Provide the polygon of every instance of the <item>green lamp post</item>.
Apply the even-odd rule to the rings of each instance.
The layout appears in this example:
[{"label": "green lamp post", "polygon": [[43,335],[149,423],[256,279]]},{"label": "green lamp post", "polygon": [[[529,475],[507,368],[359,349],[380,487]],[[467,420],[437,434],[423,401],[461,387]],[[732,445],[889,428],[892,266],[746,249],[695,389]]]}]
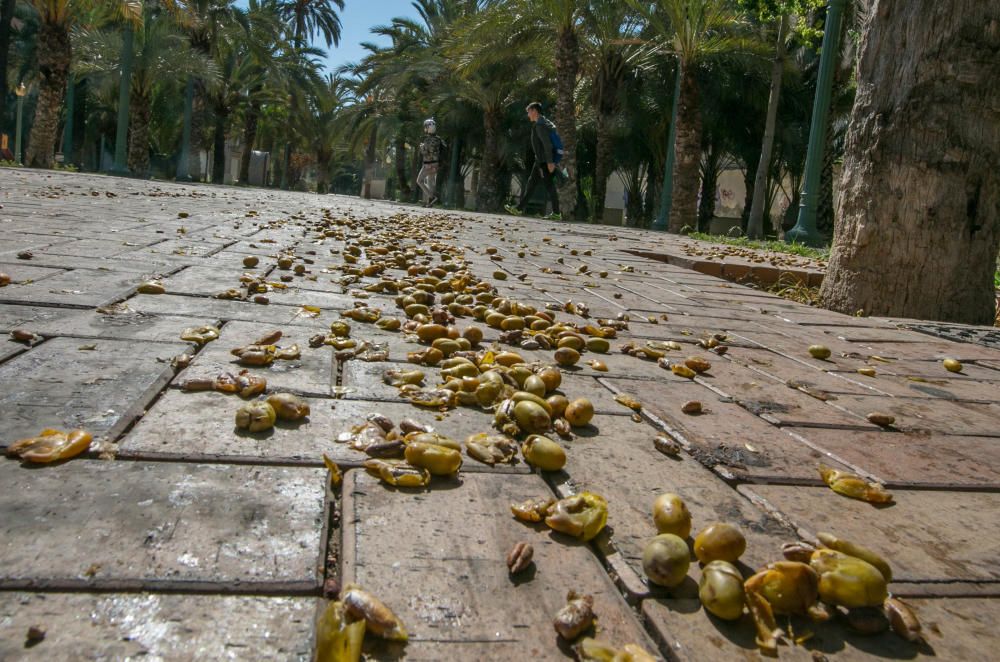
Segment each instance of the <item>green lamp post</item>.
[{"label": "green lamp post", "polygon": [[14,159],[17,164],[23,164],[21,147],[22,143],[23,115],[23,107],[24,97],[28,90],[22,82],[16,89],[17,102],[16,111],[16,125],[15,140]]},{"label": "green lamp post", "polygon": [[824,238],[818,231],[816,225],[817,205],[827,128],[836,53],[846,0],[830,0],[829,2],[814,103],[798,219],[796,225],[784,235],[787,243],[797,243],[813,246],[818,246],[824,244]]},{"label": "green lamp post", "polygon": [[672,179],[675,156],[676,128],[678,113],[682,73],[682,65],[678,58],[675,87],[672,108],[672,113],[668,137],[667,152],[664,167],[664,172],[659,209],[657,217],[652,225],[652,230],[664,231],[668,229],[670,216],[672,208]]},{"label": "green lamp post", "polygon": [[114,162],[111,174],[122,175],[129,175],[127,164],[127,144],[131,74],[133,55],[133,41],[134,37],[133,28],[127,23],[124,29],[121,59],[121,74],[119,90],[119,98]]},{"label": "green lamp post", "polygon": [[75,81],[71,75],[67,83],[66,102],[66,119],[64,127],[63,144],[62,150],[63,154],[63,165],[69,165],[73,164],[73,144],[75,101]]},{"label": "green lamp post", "polygon": [[182,139],[175,177],[176,181],[185,182],[193,181],[190,175],[190,148],[194,86],[194,78],[189,75],[186,87],[182,129]]}]

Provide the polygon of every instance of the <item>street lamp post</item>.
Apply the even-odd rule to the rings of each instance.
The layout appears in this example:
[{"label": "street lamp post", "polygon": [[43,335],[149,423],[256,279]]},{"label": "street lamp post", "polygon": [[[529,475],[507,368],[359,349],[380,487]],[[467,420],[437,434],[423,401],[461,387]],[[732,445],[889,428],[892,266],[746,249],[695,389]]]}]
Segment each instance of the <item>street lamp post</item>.
[{"label": "street lamp post", "polygon": [[72,74],[67,82],[66,103],[66,119],[64,127],[63,146],[62,150],[63,154],[63,165],[71,165],[73,162],[73,143],[74,123],[75,101],[75,86]]},{"label": "street lamp post", "polygon": [[189,75],[187,82],[185,94],[185,101],[183,114],[182,137],[181,147],[176,170],[175,181],[186,182],[193,181],[190,172],[190,145],[192,121],[193,96],[194,92],[194,77]]},{"label": "street lamp post", "polygon": [[22,82],[16,89],[17,102],[16,113],[16,125],[14,159],[17,164],[23,164],[21,148],[22,142],[23,112],[23,107],[24,97],[28,90]]},{"label": "street lamp post", "polygon": [[134,34],[131,24],[127,24],[124,29],[121,59],[121,71],[114,164],[111,173],[118,175],[125,175],[129,173],[127,165],[127,141],[129,117],[129,99],[131,83],[131,73],[133,57],[133,42]]},{"label": "street lamp post", "polygon": [[672,208],[672,180],[675,157],[676,128],[681,87],[682,65],[679,58],[678,61],[671,119],[668,138],[667,151],[664,168],[664,172],[659,211],[657,217],[652,226],[652,230],[664,231],[668,229],[670,216]]},{"label": "street lamp post", "polygon": [[844,9],[847,0],[830,0],[828,8],[814,103],[798,219],[795,227],[785,234],[785,241],[789,243],[799,243],[811,246],[818,246],[824,244],[824,237],[817,231],[816,218],[819,186],[823,163],[823,154],[825,146],[835,60]]}]

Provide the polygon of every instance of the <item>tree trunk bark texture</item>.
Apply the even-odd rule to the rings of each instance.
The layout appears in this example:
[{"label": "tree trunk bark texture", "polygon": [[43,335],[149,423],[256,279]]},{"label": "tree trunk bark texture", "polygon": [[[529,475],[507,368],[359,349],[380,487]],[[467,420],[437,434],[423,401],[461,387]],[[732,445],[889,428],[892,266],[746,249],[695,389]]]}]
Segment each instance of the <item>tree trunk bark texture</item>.
[{"label": "tree trunk bark texture", "polygon": [[569,174],[567,181],[558,190],[560,210],[564,218],[572,219],[577,203],[577,183],[576,150],[577,140],[575,94],[579,65],[579,40],[574,29],[560,31],[558,35],[555,55],[557,104],[556,105],[556,124],[564,146],[564,153],[560,166],[566,169]]},{"label": "tree trunk bark texture", "polygon": [[6,100],[8,87],[7,76],[8,61],[11,31],[11,20],[13,19],[16,0],[0,0],[0,122],[5,117],[6,109]]},{"label": "tree trunk bark texture", "polygon": [[761,239],[765,231],[763,219],[765,212],[764,201],[775,136],[776,119],[784,70],[785,56],[785,40],[789,22],[788,15],[782,15],[780,19],[774,61],[772,66],[769,97],[762,148],[755,175],[753,203],[747,225],[747,236],[751,239]]},{"label": "tree trunk bark texture", "polygon": [[244,148],[241,157],[240,168],[238,179],[240,184],[247,184],[249,180],[249,169],[252,151],[256,142],[257,135],[261,110],[261,105],[259,101],[251,101],[245,114],[244,133]]},{"label": "tree trunk bark texture", "polygon": [[476,206],[478,211],[498,211],[501,201],[499,197],[500,186],[498,181],[499,173],[498,135],[500,124],[500,114],[498,110],[485,110],[484,115],[484,139],[476,199]]},{"label": "tree trunk bark texture", "polygon": [[57,138],[60,109],[63,103],[71,58],[71,46],[69,34],[64,26],[42,23],[38,33],[38,67],[41,78],[39,96],[29,140],[26,162],[30,167],[51,168],[54,160],[54,151]]},{"label": "tree trunk bark texture", "polygon": [[994,321],[995,294],[993,279],[1000,239],[1000,84],[1000,5],[982,0],[878,0],[866,27],[859,56],[857,94],[846,143],[838,223],[827,274],[821,292],[825,307],[844,312],[985,324]]},{"label": "tree trunk bark texture", "polygon": [[148,175],[150,163],[149,150],[149,130],[151,119],[151,101],[148,95],[136,91],[134,87],[130,92],[130,104],[127,166],[132,174],[138,177],[144,177]]},{"label": "tree trunk bark texture", "polygon": [[684,65],[677,120],[672,188],[672,202],[668,231],[676,234],[685,226],[695,227],[697,220],[697,207],[700,184],[701,130],[700,96],[693,67]]},{"label": "tree trunk bark texture", "polygon": [[605,202],[607,191],[607,180],[612,173],[614,140],[611,132],[612,128],[612,116],[599,111],[597,119],[597,135],[595,159],[595,176],[594,176],[592,202],[594,207],[592,217],[594,223],[602,223],[604,216]]},{"label": "tree trunk bark texture", "polygon": [[820,233],[827,237],[832,237],[835,224],[835,216],[833,194],[834,163],[837,156],[834,152],[835,143],[832,128],[832,117],[828,117],[828,123],[823,158],[823,167],[821,171],[817,202],[817,211],[816,226]]}]

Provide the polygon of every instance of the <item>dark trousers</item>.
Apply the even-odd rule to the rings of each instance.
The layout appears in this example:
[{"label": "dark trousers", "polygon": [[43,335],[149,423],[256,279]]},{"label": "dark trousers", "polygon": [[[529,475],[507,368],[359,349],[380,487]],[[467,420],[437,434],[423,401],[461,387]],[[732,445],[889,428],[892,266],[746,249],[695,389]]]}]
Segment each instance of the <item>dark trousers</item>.
[{"label": "dark trousers", "polygon": [[532,169],[518,206],[521,211],[525,211],[527,204],[540,181],[544,184],[552,206],[553,213],[559,213],[559,201],[555,183],[555,172],[549,172],[546,164],[540,164],[536,162]]}]

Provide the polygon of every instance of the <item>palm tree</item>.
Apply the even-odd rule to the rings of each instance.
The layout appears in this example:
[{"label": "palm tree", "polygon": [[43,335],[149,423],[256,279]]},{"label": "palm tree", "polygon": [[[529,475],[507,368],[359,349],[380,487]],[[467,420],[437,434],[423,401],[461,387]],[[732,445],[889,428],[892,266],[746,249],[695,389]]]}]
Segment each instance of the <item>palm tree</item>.
[{"label": "palm tree", "polygon": [[653,11],[648,10],[648,3],[637,0],[626,0],[647,18],[649,30],[661,40],[659,46],[663,52],[674,55],[678,61],[679,93],[676,98],[675,157],[672,186],[672,200],[668,231],[677,233],[685,225],[694,225],[697,217],[697,201],[699,192],[701,156],[701,105],[696,73],[698,68],[716,57],[750,51],[747,43],[736,36],[745,25],[745,17],[741,12],[734,10],[728,0],[656,0]]},{"label": "palm tree", "polygon": [[296,47],[302,47],[306,38],[312,40],[316,34],[322,35],[327,47],[339,44],[342,26],[337,10],[344,11],[344,0],[280,0],[277,5],[280,18],[290,24],[293,29],[293,36]]},{"label": "palm tree", "polygon": [[96,11],[105,16],[112,14],[135,21],[141,13],[141,0],[118,0],[102,2],[98,0],[26,0],[28,5],[37,12],[40,24],[37,39],[38,70],[40,75],[38,100],[29,141],[27,160],[29,166],[47,168],[52,166],[60,113],[72,59],[71,28],[96,17],[92,12]]},{"label": "palm tree", "polygon": [[614,140],[615,119],[621,108],[622,87],[639,51],[635,37],[639,24],[636,14],[618,0],[592,0],[584,14],[585,54],[584,65],[590,76],[592,89],[592,100],[596,117],[596,152],[592,196],[592,220],[599,223],[603,218],[608,176],[613,172]]},{"label": "palm tree", "polygon": [[316,87],[310,97],[310,112],[306,114],[303,131],[309,144],[313,146],[316,162],[317,184],[317,193],[328,193],[330,174],[334,159],[340,153],[346,153],[345,132],[344,124],[338,120],[347,101],[351,99],[351,92],[347,81],[336,74],[329,74],[322,85]]},{"label": "palm tree", "polygon": [[[193,50],[178,26],[167,13],[153,6],[144,12],[141,22],[134,30],[135,58],[133,64],[129,93],[129,134],[128,167],[131,172],[142,176],[149,170],[149,136],[154,90],[164,86],[177,87],[185,81],[188,75],[212,76],[212,63]],[[99,30],[80,29],[73,32],[73,44],[78,56],[73,69],[82,74],[105,75],[110,83],[116,84],[120,75],[120,55],[122,51],[122,34],[118,29],[106,28]],[[169,59],[163,57],[163,53],[170,53]]]}]

